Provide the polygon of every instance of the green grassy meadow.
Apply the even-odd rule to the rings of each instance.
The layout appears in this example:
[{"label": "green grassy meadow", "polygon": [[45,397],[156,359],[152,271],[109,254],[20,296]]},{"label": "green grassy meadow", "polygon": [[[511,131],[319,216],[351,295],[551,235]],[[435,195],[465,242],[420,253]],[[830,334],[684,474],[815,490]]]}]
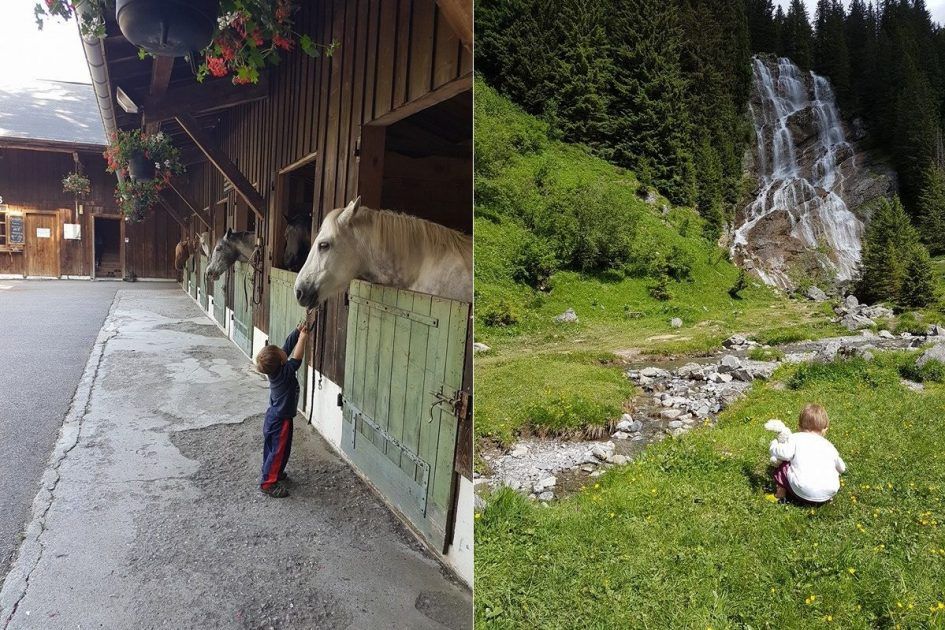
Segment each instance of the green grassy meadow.
[{"label": "green grassy meadow", "polygon": [[[915,359],[907,353],[881,354],[873,364],[855,360],[815,368],[783,367],[771,382],[757,384],[750,395],[723,413],[717,426],[653,445],[637,460],[608,472],[579,494],[543,508],[508,490],[497,493],[476,520],[476,627],[494,628],[945,628],[945,458],[940,437],[945,431],[945,385],[929,383],[921,394],[900,385],[899,367]],[[792,422],[801,407],[812,400],[825,405],[832,421],[828,436],[849,464],[843,487],[833,503],[813,509],[775,503],[769,481],[767,445],[772,436],[761,425],[772,416]]]}]

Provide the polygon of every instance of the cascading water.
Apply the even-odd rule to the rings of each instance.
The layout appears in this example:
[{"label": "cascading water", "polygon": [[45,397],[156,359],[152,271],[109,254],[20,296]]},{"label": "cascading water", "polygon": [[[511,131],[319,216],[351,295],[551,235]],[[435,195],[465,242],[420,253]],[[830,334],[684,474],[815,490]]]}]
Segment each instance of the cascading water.
[{"label": "cascading water", "polygon": [[[760,187],[753,201],[740,213],[732,244],[732,254],[736,259],[749,260],[766,283],[790,289],[788,251],[816,250],[826,256],[824,262],[832,266],[838,280],[852,279],[860,258],[863,224],[850,210],[844,200],[844,172],[840,165],[846,160],[852,161],[848,168],[855,168],[852,149],[846,138],[829,80],[811,73],[804,73],[786,57],[773,61],[755,57],[753,61],[754,95],[750,108],[757,138],[756,161]],[[809,138],[801,130],[805,125],[813,128]]]}]

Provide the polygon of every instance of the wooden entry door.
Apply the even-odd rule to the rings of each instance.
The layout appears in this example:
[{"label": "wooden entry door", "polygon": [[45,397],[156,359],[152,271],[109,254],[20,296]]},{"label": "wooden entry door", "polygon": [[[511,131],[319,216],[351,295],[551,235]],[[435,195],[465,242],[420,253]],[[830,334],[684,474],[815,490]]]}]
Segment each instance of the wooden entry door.
[{"label": "wooden entry door", "polygon": [[[269,319],[269,343],[274,345],[281,346],[289,334],[306,316],[306,310],[298,304],[294,294],[294,284],[298,274],[289,271],[273,267],[270,274]],[[297,373],[297,378],[300,385],[299,410],[305,411],[307,400],[307,361],[303,358],[302,366]]]},{"label": "wooden entry door", "polygon": [[53,214],[26,214],[26,237],[25,250],[26,276],[60,277],[59,225],[58,216]]},{"label": "wooden entry door", "polygon": [[419,530],[430,544],[446,551],[446,536],[455,480],[454,462],[463,383],[470,304],[356,280],[350,285],[344,375],[342,449],[369,480]]}]

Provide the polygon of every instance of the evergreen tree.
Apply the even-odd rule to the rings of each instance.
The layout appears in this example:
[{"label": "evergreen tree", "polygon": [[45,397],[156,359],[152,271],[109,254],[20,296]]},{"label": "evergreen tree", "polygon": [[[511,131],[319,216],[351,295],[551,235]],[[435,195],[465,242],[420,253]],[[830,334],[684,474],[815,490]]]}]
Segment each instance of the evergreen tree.
[{"label": "evergreen tree", "polygon": [[920,245],[916,245],[911,250],[908,256],[901,290],[900,301],[903,305],[918,308],[926,306],[934,302],[935,298],[935,280],[930,257],[928,251]]},{"label": "evergreen tree", "polygon": [[751,51],[777,53],[778,38],[777,25],[775,21],[775,10],[772,0],[745,0],[745,10],[750,37]]},{"label": "evergreen tree", "polygon": [[863,301],[872,302],[887,300],[913,306],[929,295],[925,289],[925,276],[932,273],[928,252],[921,244],[917,233],[898,198],[891,201],[883,200],[879,202],[868,225],[863,244],[859,277],[856,293]]},{"label": "evergreen tree", "polygon": [[816,33],[814,43],[814,68],[817,73],[830,78],[837,100],[841,107],[849,108],[851,104],[850,73],[850,62],[845,33],[845,15],[843,7],[839,0],[819,0],[817,5],[816,20]]},{"label": "evergreen tree", "polygon": [[919,210],[920,232],[923,241],[927,246],[931,254],[936,255],[945,254],[945,168],[940,164],[933,164],[928,167],[926,175],[926,183],[919,200]]},{"label": "evergreen tree", "polygon": [[635,170],[643,182],[658,187],[674,204],[691,204],[694,197],[694,175],[690,145],[691,131],[685,96],[686,86],[680,65],[680,36],[675,5],[656,0],[641,0],[633,3],[617,2],[612,6],[607,24],[612,64],[608,107],[611,123],[611,158],[615,163]]},{"label": "evergreen tree", "polygon": [[791,0],[782,31],[784,55],[792,59],[796,64],[802,68],[808,69],[812,67],[813,59],[813,34],[804,0]]}]

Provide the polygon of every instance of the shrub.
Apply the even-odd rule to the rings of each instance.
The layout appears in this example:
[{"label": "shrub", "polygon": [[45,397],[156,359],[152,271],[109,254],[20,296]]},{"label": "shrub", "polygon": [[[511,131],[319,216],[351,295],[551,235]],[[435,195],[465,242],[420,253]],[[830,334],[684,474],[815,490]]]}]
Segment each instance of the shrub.
[{"label": "shrub", "polygon": [[761,361],[771,361],[783,359],[785,355],[783,351],[777,348],[753,347],[748,353],[748,358],[752,360]]},{"label": "shrub", "polygon": [[618,407],[614,407],[578,396],[572,396],[566,397],[558,396],[541,403],[530,406],[527,411],[529,423],[539,434],[548,435],[569,435],[577,432],[587,425],[600,424],[606,424],[608,420],[618,416],[621,411]]},{"label": "shrub", "polygon": [[650,296],[659,301],[669,301],[672,297],[668,286],[669,278],[665,275],[661,275],[656,278],[656,283],[650,286],[648,289]]},{"label": "shrub", "polygon": [[915,335],[924,335],[927,327],[921,320],[919,314],[909,311],[901,314],[895,326],[894,333],[899,334],[905,332]]},{"label": "shrub", "polygon": [[917,382],[928,382],[945,383],[945,364],[937,360],[928,360],[920,369],[915,362],[911,360],[899,368],[900,375],[904,378]]},{"label": "shrub", "polygon": [[733,286],[728,289],[728,295],[734,299],[741,299],[740,293],[748,286],[747,275],[744,269],[740,269],[738,276]]},{"label": "shrub", "polygon": [[502,300],[497,304],[487,308],[483,315],[483,321],[487,326],[496,327],[507,327],[516,324],[519,320],[519,316],[517,310],[507,300]]},{"label": "shrub", "polygon": [[552,248],[543,241],[534,237],[530,237],[520,244],[512,262],[511,270],[513,279],[541,291],[546,291],[550,289],[550,278],[557,271],[558,261]]},{"label": "shrub", "polygon": [[879,386],[869,369],[869,365],[863,358],[853,358],[846,360],[837,360],[827,363],[816,363],[802,364],[789,379],[787,384],[790,389],[795,390],[801,389],[808,385],[825,382],[839,384],[847,388],[856,382],[862,382],[873,388]]}]

